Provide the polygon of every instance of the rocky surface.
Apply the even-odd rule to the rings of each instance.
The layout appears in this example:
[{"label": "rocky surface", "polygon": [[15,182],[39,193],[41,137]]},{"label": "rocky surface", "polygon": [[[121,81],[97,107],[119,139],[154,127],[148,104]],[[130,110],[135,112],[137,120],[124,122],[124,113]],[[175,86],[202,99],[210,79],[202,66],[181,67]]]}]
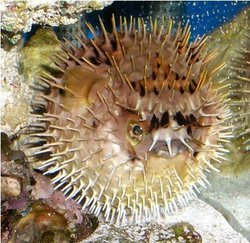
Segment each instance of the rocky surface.
[{"label": "rocky surface", "polygon": [[21,128],[27,124],[27,118],[29,110],[29,99],[30,95],[29,88],[23,77],[19,72],[20,62],[21,57],[19,47],[13,47],[10,51],[6,51],[1,48],[0,51],[1,58],[0,60],[0,64],[2,72],[1,78],[2,90],[0,100],[0,106],[2,113],[1,126],[2,124],[2,131],[12,135],[19,132]]},{"label": "rocky surface", "polygon": [[1,54],[2,58],[0,62],[4,74],[1,76],[2,86],[2,94],[0,100],[0,105],[2,112],[2,118],[1,123],[2,127],[2,131],[10,135],[19,135],[21,131],[23,131],[25,127],[28,123],[30,118],[30,112],[31,108],[30,104],[34,91],[34,86],[35,82],[42,73],[42,71],[46,71],[45,67],[49,67],[53,68],[52,53],[57,54],[62,53],[61,45],[52,29],[47,28],[45,29],[38,29],[35,35],[26,43],[25,47],[21,48],[17,46],[8,51],[1,48]]},{"label": "rocky surface", "polygon": [[1,16],[1,29],[3,30],[3,34],[8,38],[10,42],[15,43],[21,38],[21,33],[30,31],[33,24],[45,25],[54,26],[71,24],[76,22],[80,13],[84,11],[91,11],[95,10],[102,9],[106,6],[112,3],[112,0],[104,1],[97,0],[91,1],[78,1],[74,0],[66,1],[51,0],[53,1],[43,0],[39,0],[35,1],[31,0],[22,1],[8,0],[4,0],[0,2]]},{"label": "rocky surface", "polygon": [[30,164],[23,152],[11,149],[12,144],[7,135],[2,133],[1,136],[1,185],[2,189],[1,202],[1,242],[65,242],[79,242],[88,237],[98,227],[98,222],[96,218],[86,213],[81,211],[81,207],[72,199],[67,200],[63,193],[54,191],[49,179],[46,177],[35,172],[31,169]]},{"label": "rocky surface", "polygon": [[[143,242],[201,242],[200,240],[205,243],[224,243],[228,242],[237,243],[235,242],[248,243],[247,239],[239,233],[235,231],[222,215],[222,214],[206,203],[200,200],[194,200],[191,204],[175,213],[174,215],[170,216],[163,221],[154,224],[132,225],[122,227],[118,227],[102,224],[100,226],[85,242],[121,242],[125,241],[131,243],[136,241]],[[196,241],[183,240],[182,238],[176,237],[176,228],[180,222],[187,222],[192,225],[193,229],[189,228],[189,232],[191,232]],[[196,235],[199,234],[201,238]],[[183,224],[187,226],[186,223]]]},{"label": "rocky surface", "polygon": [[148,242],[152,243],[159,242],[167,242],[172,243],[176,242],[183,243],[189,242],[190,243],[198,243],[203,242],[201,236],[195,230],[193,226],[187,223],[179,223],[172,225],[166,225],[154,223],[146,225],[136,225],[125,227],[116,227],[113,225],[102,225],[97,229],[95,233],[85,240],[86,243],[96,242],[125,242],[129,243],[138,242]]},{"label": "rocky surface", "polygon": [[10,177],[3,177],[2,175],[1,180],[1,191],[4,196],[8,196],[12,197],[19,196],[21,193],[21,185],[20,181],[16,178]]},{"label": "rocky surface", "polygon": [[250,205],[250,171],[246,171],[246,172],[239,175],[231,176],[233,175],[222,175],[224,174],[213,175],[211,182],[211,186],[200,195],[200,199],[212,206],[216,210],[221,213],[234,230],[245,236],[250,242],[250,215],[249,211]]}]

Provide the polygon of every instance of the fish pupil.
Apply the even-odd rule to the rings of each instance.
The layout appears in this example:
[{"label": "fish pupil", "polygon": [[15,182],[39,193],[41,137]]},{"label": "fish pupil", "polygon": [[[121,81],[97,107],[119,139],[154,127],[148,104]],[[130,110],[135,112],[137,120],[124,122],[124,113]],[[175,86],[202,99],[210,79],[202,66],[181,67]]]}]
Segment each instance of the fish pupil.
[{"label": "fish pupil", "polygon": [[138,136],[142,135],[143,131],[144,130],[140,127],[142,126],[136,125],[135,124],[132,130],[132,131],[134,135]]}]

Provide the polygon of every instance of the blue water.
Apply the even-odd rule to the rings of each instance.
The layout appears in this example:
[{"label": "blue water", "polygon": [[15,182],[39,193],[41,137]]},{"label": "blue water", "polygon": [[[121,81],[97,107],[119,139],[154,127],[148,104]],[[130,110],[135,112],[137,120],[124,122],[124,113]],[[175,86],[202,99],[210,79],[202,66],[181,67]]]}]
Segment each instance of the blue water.
[{"label": "blue water", "polygon": [[[191,41],[198,35],[202,36],[203,34],[207,34],[216,28],[224,23],[229,21],[235,17],[241,10],[248,6],[250,7],[250,1],[181,1],[177,2],[175,1],[169,2],[166,1],[161,3],[162,5],[167,4],[171,4],[178,9],[178,13],[175,12],[171,13],[173,19],[177,22],[181,21],[184,23],[189,20],[191,27]],[[117,16],[125,16],[129,18],[130,14],[137,18],[139,16],[144,18],[150,15],[150,11],[152,11],[152,7],[155,2],[145,1],[114,1],[114,3],[100,11],[96,11],[86,14],[86,20],[92,23],[93,26],[99,26],[98,15],[102,18],[107,28],[107,29],[111,30],[111,24],[110,20],[113,13]],[[39,26],[34,25],[31,32],[23,34],[24,43],[33,35]],[[93,37],[91,33],[86,29],[86,33],[89,38]],[[57,28],[54,28],[55,32],[57,32]],[[84,26],[84,22],[82,25]]]},{"label": "blue water", "polygon": [[[207,34],[219,26],[228,21],[232,19],[244,8],[250,5],[250,1],[183,1],[175,2],[177,1],[168,2],[170,1],[161,4],[171,4],[176,6],[176,8],[179,8],[179,12],[182,11],[181,16],[175,16],[175,12],[171,13],[173,19],[176,19],[177,22],[181,21],[184,22],[189,21],[191,25],[191,40],[195,38],[198,34],[199,35]],[[96,11],[86,15],[87,20],[91,22],[94,26],[98,25],[98,15],[100,15],[104,22],[111,18],[113,12],[116,16],[120,16],[120,15],[129,17],[130,15],[137,16],[147,17],[150,12],[150,5],[155,4],[148,1],[139,1],[133,2],[129,1],[125,2],[117,1],[111,5],[107,7],[101,11]],[[91,39],[92,37],[91,33],[87,32],[88,35]]]},{"label": "blue water", "polygon": [[217,27],[230,20],[234,18],[241,10],[247,6],[250,6],[250,2],[245,1],[241,2],[237,1],[226,1],[228,2],[220,1],[195,1],[191,2],[185,2],[186,9],[185,13],[186,17],[190,22],[191,26],[192,36],[207,34]]}]

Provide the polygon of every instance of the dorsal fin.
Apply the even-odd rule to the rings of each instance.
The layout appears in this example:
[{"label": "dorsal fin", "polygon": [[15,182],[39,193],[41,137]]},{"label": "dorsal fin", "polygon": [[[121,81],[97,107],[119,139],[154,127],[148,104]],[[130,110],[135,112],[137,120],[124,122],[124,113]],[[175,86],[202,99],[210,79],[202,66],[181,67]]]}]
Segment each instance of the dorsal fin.
[{"label": "dorsal fin", "polygon": [[63,77],[65,93],[64,91],[61,102],[68,107],[73,108],[81,106],[87,106],[94,102],[97,96],[97,91],[105,87],[108,82],[105,78],[99,75],[94,72],[80,66],[70,67],[65,73]]}]

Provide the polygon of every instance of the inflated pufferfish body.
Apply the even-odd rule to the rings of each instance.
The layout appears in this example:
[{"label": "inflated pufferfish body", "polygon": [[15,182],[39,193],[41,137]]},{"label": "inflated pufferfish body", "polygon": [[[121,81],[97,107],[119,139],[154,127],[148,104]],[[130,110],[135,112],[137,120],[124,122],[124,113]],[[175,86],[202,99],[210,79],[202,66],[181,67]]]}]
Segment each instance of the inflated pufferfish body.
[{"label": "inflated pufferfish body", "polygon": [[113,16],[113,33],[108,33],[100,19],[102,33],[98,36],[89,23],[88,26],[95,38],[78,37],[81,47],[76,47],[69,43],[65,49],[68,57],[56,56],[55,61],[61,73],[57,78],[48,74],[40,79],[50,87],[50,92],[37,94],[34,103],[35,110],[45,109],[44,113],[36,116],[37,124],[44,130],[31,135],[37,138],[42,145],[34,148],[34,155],[38,158],[47,156],[46,160],[38,161],[35,167],[55,176],[51,182],[69,197],[73,198],[85,208],[97,215],[101,215],[108,221],[122,222],[126,219],[139,220],[151,220],[172,212],[180,205],[185,205],[189,199],[193,197],[198,184],[205,186],[207,179],[204,172],[214,168],[212,161],[223,161],[225,149],[220,143],[225,141],[230,135],[224,122],[230,117],[230,111],[224,103],[224,98],[211,85],[208,78],[213,74],[206,70],[205,65],[214,57],[215,53],[209,55],[201,54],[206,38],[201,38],[188,45],[191,27],[179,28],[174,35],[171,29],[172,23],[170,19],[168,29],[158,25],[157,20],[151,22],[151,28],[148,32],[142,18],[136,20],[131,18],[128,25],[126,18],[120,20],[119,32],[117,31],[115,21]]}]

